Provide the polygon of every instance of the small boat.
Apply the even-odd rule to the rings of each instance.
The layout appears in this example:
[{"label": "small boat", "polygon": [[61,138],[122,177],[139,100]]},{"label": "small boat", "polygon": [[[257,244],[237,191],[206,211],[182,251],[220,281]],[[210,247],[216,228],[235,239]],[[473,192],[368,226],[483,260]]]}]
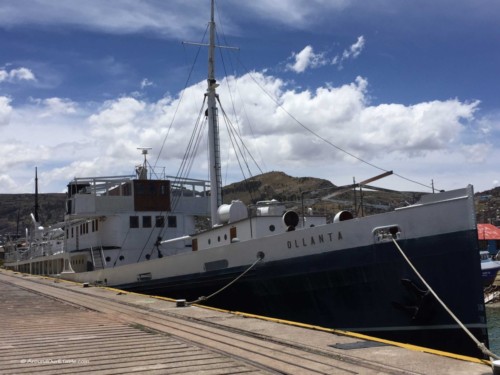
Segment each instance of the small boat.
[{"label": "small boat", "polygon": [[[76,177],[68,183],[65,218],[60,223],[47,228],[43,227],[35,213],[28,248],[21,252],[14,247],[6,256],[5,266],[16,271],[42,275],[51,275],[73,281],[171,297],[218,307],[369,335],[475,357],[484,357],[476,344],[438,303],[429,285],[477,339],[488,346],[488,340],[472,187],[424,195],[418,202],[403,205],[389,212],[368,216],[342,211],[335,213],[332,221],[326,216],[315,216],[308,208],[291,208],[284,203],[272,200],[257,202],[251,208],[237,200],[224,203],[222,198],[217,83],[214,75],[215,47],[214,4],[212,0],[210,21],[209,64],[205,107],[200,113],[208,123],[210,162],[210,181],[154,174],[147,160],[149,148],[141,148],[145,160],[130,176]],[[210,217],[208,229],[200,231],[200,226],[207,223],[206,217]]]},{"label": "small boat", "polygon": [[491,285],[495,281],[497,274],[500,269],[500,262],[493,260],[488,251],[480,251],[481,269],[481,274],[484,286],[486,287]]}]

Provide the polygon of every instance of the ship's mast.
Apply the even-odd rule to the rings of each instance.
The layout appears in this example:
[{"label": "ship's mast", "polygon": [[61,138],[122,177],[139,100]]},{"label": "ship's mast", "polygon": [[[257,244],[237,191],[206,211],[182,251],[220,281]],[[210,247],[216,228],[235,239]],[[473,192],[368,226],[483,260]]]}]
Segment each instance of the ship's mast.
[{"label": "ship's mast", "polygon": [[211,220],[213,226],[219,223],[217,212],[218,208],[222,203],[222,189],[221,174],[220,151],[220,145],[216,99],[217,96],[216,91],[217,86],[215,76],[215,32],[214,9],[214,0],[211,0],[211,16],[209,26],[208,66],[207,93],[207,97],[208,111],[207,109],[208,121],[209,152],[210,158],[210,179],[211,197],[210,201],[211,211]]},{"label": "ship's mast", "polygon": [[37,167],[35,167],[35,201],[34,214],[34,218],[37,224],[39,221],[39,217],[38,210],[39,212],[38,193],[38,182],[37,171]]}]

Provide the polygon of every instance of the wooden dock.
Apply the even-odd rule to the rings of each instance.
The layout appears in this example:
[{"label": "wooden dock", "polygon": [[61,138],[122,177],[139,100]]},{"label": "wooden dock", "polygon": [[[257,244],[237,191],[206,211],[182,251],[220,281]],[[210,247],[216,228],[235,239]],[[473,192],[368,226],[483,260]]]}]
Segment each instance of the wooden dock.
[{"label": "wooden dock", "polygon": [[151,374],[320,374],[492,374],[489,362],[432,351],[408,345],[396,346],[384,340],[367,340],[362,335],[335,334],[328,330],[284,323],[243,314],[232,313],[196,306],[178,308],[172,300],[99,287],[84,287],[80,284],[0,270],[0,374],[65,374],[69,373],[120,374],[146,373]]}]

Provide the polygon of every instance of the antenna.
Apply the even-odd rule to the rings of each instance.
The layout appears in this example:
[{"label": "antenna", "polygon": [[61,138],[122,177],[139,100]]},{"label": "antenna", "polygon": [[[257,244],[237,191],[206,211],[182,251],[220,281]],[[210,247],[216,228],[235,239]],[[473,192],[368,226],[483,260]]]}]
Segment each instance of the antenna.
[{"label": "antenna", "polygon": [[146,155],[148,154],[148,150],[149,150],[153,149],[150,147],[139,147],[136,149],[141,150],[142,150],[142,154],[144,155],[145,161],[146,159]]},{"label": "antenna", "polygon": [[137,178],[141,180],[147,180],[147,171],[148,173],[147,166],[147,159],[148,151],[152,149],[151,147],[138,147],[137,149],[142,151],[142,153],[144,156],[144,161],[142,165],[136,166],[136,170]]}]

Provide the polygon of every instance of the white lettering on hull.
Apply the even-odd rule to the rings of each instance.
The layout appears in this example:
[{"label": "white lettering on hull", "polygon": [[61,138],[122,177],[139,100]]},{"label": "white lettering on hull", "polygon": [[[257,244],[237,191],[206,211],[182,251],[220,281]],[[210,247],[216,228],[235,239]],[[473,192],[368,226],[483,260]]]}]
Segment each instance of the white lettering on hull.
[{"label": "white lettering on hull", "polygon": [[321,244],[327,242],[332,242],[336,240],[342,240],[343,238],[342,233],[339,231],[336,236],[333,232],[322,234],[316,235],[318,236],[303,237],[300,239],[296,239],[292,241],[287,241],[287,248],[291,249],[294,248],[300,248],[312,246],[316,246],[317,244]]}]

